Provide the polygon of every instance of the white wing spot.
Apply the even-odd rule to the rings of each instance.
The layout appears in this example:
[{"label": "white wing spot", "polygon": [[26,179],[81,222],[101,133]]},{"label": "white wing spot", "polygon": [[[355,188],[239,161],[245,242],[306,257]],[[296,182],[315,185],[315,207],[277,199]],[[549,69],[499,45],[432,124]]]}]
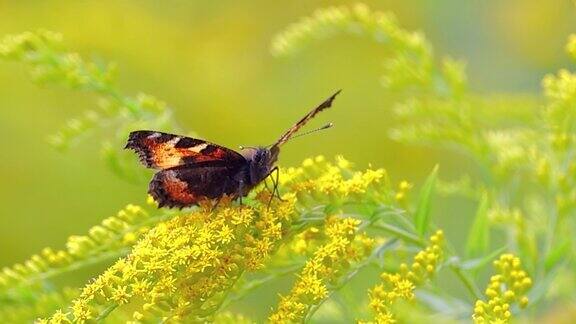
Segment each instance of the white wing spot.
[{"label": "white wing spot", "polygon": [[207,143],[204,143],[188,148],[188,150],[198,153],[200,153],[203,149],[207,147],[208,145]]}]

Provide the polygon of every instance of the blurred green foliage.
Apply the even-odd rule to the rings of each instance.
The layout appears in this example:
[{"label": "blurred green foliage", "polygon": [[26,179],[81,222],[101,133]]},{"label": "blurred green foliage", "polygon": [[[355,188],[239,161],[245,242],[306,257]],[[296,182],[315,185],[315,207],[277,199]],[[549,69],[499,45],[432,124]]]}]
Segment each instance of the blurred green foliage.
[{"label": "blurred green foliage", "polygon": [[[297,18],[308,14],[326,2],[300,1],[279,5],[262,1],[209,3],[172,0],[163,4],[153,1],[84,1],[72,3],[68,1],[12,1],[0,3],[0,35],[42,28],[65,34],[65,45],[96,61],[117,63],[120,86],[131,97],[141,91],[153,94],[171,105],[182,129],[229,146],[268,143],[305,110],[336,87],[345,89],[338,109],[334,109],[327,117],[338,125],[331,133],[299,140],[287,147],[281,161],[287,166],[313,154],[347,154],[360,164],[385,165],[395,177],[420,180],[436,162],[442,162],[444,173],[470,166],[467,161],[441,151],[432,151],[399,145],[387,139],[382,130],[392,125],[390,93],[382,91],[377,81],[381,74],[381,57],[386,53],[376,45],[349,37],[336,38],[318,44],[297,59],[276,59],[268,53],[272,36]],[[2,177],[0,213],[0,248],[3,252],[0,264],[10,264],[46,245],[60,245],[64,236],[80,232],[127,201],[142,200],[142,187],[119,182],[101,165],[93,151],[102,143],[87,141],[71,155],[60,155],[46,144],[45,137],[59,130],[65,121],[98,106],[91,94],[74,94],[58,89],[39,90],[28,82],[29,78],[18,65],[2,63],[0,71],[0,132],[6,149],[0,162]],[[368,5],[395,13],[406,27],[424,30],[439,50],[466,60],[473,88],[491,92],[520,91],[517,105],[497,108],[525,111],[524,98],[537,89],[541,74],[567,62],[562,52],[566,34],[574,25],[574,12],[565,1],[552,1],[465,3],[457,1],[424,2],[416,1],[367,1]],[[75,211],[87,204],[93,207],[79,215]],[[19,241],[21,233],[29,233],[26,245]]]},{"label": "blurred green foliage", "polygon": [[[42,29],[58,31],[66,40],[52,33],[35,40],[40,58],[25,59],[33,72],[27,75],[21,65],[3,63],[0,72],[0,131],[5,149],[1,161],[0,246],[3,252],[0,266],[22,261],[45,246],[63,247],[64,237],[83,232],[129,201],[142,202],[149,172],[135,167],[136,159],[119,151],[126,130],[146,127],[197,135],[227,146],[267,144],[323,96],[340,87],[345,91],[328,118],[338,126],[328,133],[295,141],[282,152],[281,165],[293,165],[306,156],[344,154],[360,165],[385,166],[395,180],[406,179],[424,187],[420,196],[426,196],[432,186],[425,178],[434,165],[440,164],[436,190],[447,195],[436,200],[432,212],[428,205],[415,210],[419,229],[433,218],[446,232],[456,251],[485,265],[504,246],[518,252],[537,286],[531,298],[541,299],[554,280],[552,296],[542,309],[563,301],[569,286],[559,287],[561,282],[573,283],[563,261],[573,244],[570,234],[574,194],[571,189],[573,130],[574,76],[567,71],[543,79],[545,98],[538,95],[543,75],[571,65],[564,49],[576,57],[573,35],[566,46],[568,35],[576,30],[576,10],[567,1],[538,1],[476,2],[366,1],[370,7],[388,12],[385,24],[377,25],[371,10],[340,20],[311,13],[329,3],[322,1],[300,1],[281,5],[264,2],[132,2],[92,1],[6,2],[0,4],[0,34]],[[397,24],[426,32],[428,40],[421,33],[397,32]],[[30,75],[42,84],[41,90],[29,83]],[[467,267],[455,262],[455,273]],[[141,92],[152,93],[171,106]],[[86,274],[77,274],[76,280],[82,282]],[[451,279],[449,289],[459,290]],[[468,237],[462,228],[473,228]],[[66,152],[54,151],[54,144]],[[444,58],[446,53],[459,59]]]},{"label": "blurred green foliage", "polygon": [[[304,16],[326,3],[322,1],[299,1],[280,5],[261,1],[243,2],[229,1],[214,3],[179,1],[84,1],[72,3],[68,1],[13,1],[0,3],[0,35],[42,28],[65,34],[65,45],[98,62],[115,62],[118,67],[118,81],[123,92],[131,97],[141,92],[153,94],[173,107],[181,130],[198,133],[210,140],[230,146],[268,143],[305,110],[336,88],[345,89],[339,107],[326,116],[338,126],[331,133],[299,140],[286,147],[281,162],[289,166],[312,154],[345,154],[361,164],[385,165],[395,177],[419,181],[434,164],[442,162],[444,173],[471,167],[468,161],[442,151],[408,147],[388,140],[386,128],[392,127],[390,93],[382,91],[378,83],[383,50],[377,45],[345,36],[315,45],[296,59],[277,59],[269,54],[270,41],[275,34],[299,17]],[[0,245],[4,252],[0,264],[11,264],[47,245],[61,246],[63,237],[83,230],[128,201],[142,200],[142,187],[117,181],[99,161],[95,151],[103,143],[88,140],[72,154],[61,155],[46,144],[45,138],[60,129],[66,121],[98,106],[91,94],[73,94],[59,88],[40,90],[30,83],[21,66],[3,63],[0,72],[0,131],[6,149],[0,161],[0,170],[4,185],[0,187]],[[367,5],[395,13],[404,26],[424,30],[439,51],[466,60],[472,87],[487,92],[515,91],[516,104],[494,107],[509,110],[511,118],[521,118],[537,107],[530,98],[537,89],[542,74],[568,62],[562,52],[567,34],[574,26],[574,12],[566,1],[516,1],[479,3],[454,1],[368,1]],[[75,212],[87,203],[94,206],[80,215]],[[30,233],[26,242],[19,242],[20,233]],[[40,235],[47,227],[52,231]]]}]

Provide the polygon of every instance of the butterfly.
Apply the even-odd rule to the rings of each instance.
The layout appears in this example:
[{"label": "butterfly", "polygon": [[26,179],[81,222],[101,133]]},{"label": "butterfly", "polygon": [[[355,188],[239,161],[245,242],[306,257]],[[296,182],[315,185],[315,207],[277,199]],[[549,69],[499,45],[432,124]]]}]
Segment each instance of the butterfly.
[{"label": "butterfly", "polygon": [[[246,196],[253,188],[276,172],[276,179],[272,198],[275,192],[280,199],[277,187],[278,183],[278,168],[276,164],[281,146],[292,138],[310,133],[310,132],[294,136],[305,124],[317,114],[327,108],[331,107],[333,101],[340,92],[339,90],[307,114],[290,128],[275,142],[271,145],[263,147],[251,147],[243,148],[238,152],[228,148],[199,139],[156,131],[146,130],[134,131],[130,133],[125,149],[130,149],[136,152],[142,164],[149,168],[159,170],[153,177],[150,183],[148,192],[158,204],[158,207],[181,208],[196,205],[205,199],[218,201],[224,196],[228,196],[234,199]],[[331,127],[331,123],[314,131]]]}]

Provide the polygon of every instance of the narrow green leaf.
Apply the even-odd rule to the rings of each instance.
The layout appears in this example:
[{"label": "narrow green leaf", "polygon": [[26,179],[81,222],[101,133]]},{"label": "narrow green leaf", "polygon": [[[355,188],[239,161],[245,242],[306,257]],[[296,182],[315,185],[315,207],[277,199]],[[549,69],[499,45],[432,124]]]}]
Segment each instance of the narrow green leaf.
[{"label": "narrow green leaf", "polygon": [[500,254],[507,250],[507,245],[497,249],[485,256],[473,259],[463,261],[458,265],[464,270],[477,270],[482,268],[489,263],[493,262]]},{"label": "narrow green leaf", "polygon": [[483,193],[480,200],[473,225],[472,226],[468,235],[468,239],[466,245],[466,254],[467,258],[478,257],[486,254],[489,248],[490,230],[490,226],[488,216],[488,194]]},{"label": "narrow green leaf", "polygon": [[555,246],[548,254],[545,259],[544,263],[546,271],[549,271],[557,265],[561,261],[565,259],[571,246],[570,241],[565,241]]},{"label": "narrow green leaf", "polygon": [[395,226],[390,224],[377,224],[372,226],[373,227],[387,232],[398,238],[404,240],[402,241],[409,242],[415,244],[419,246],[424,246],[425,244],[420,238],[413,234]]},{"label": "narrow green leaf", "polygon": [[430,223],[431,213],[431,204],[432,194],[434,190],[436,179],[437,177],[438,165],[436,165],[431,173],[426,180],[422,188],[419,196],[418,203],[415,214],[415,220],[416,230],[418,234],[422,237],[427,233]]}]

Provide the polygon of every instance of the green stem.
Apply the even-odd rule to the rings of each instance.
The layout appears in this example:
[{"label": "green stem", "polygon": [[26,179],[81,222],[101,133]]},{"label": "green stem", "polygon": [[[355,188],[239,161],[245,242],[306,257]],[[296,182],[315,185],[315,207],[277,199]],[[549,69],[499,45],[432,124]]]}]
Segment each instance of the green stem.
[{"label": "green stem", "polygon": [[276,272],[273,272],[267,276],[262,278],[253,280],[238,289],[236,293],[233,294],[223,302],[220,306],[217,311],[225,308],[232,303],[242,299],[251,292],[260,287],[272,281],[292,273],[295,271],[300,269],[304,264],[298,263]]},{"label": "green stem", "polygon": [[116,304],[112,304],[107,307],[95,320],[98,323],[100,323],[104,321],[112,311],[113,311],[120,305]]},{"label": "green stem", "polygon": [[474,300],[478,300],[482,298],[482,294],[481,294],[480,290],[474,282],[465,271],[465,270],[461,268],[459,259],[456,252],[454,248],[450,243],[446,241],[446,250],[448,255],[455,257],[458,261],[455,263],[450,264],[450,268],[462,282]]},{"label": "green stem", "polygon": [[60,275],[86,267],[95,264],[99,263],[105,260],[117,258],[125,255],[130,252],[130,248],[125,248],[115,251],[111,251],[97,255],[93,257],[88,258],[81,261],[75,262],[65,267],[53,269],[43,273],[41,273],[37,276],[30,278],[22,283],[24,285],[30,285],[38,281],[42,281]]},{"label": "green stem", "polygon": [[426,245],[422,240],[415,235],[408,232],[387,224],[376,224],[371,226],[374,228],[379,229],[394,235],[395,236],[403,240],[404,241],[412,243],[422,247]]},{"label": "green stem", "polygon": [[450,265],[450,268],[462,282],[469,292],[472,297],[476,300],[478,300],[482,298],[481,293],[476,285],[470,277],[457,265]]}]

